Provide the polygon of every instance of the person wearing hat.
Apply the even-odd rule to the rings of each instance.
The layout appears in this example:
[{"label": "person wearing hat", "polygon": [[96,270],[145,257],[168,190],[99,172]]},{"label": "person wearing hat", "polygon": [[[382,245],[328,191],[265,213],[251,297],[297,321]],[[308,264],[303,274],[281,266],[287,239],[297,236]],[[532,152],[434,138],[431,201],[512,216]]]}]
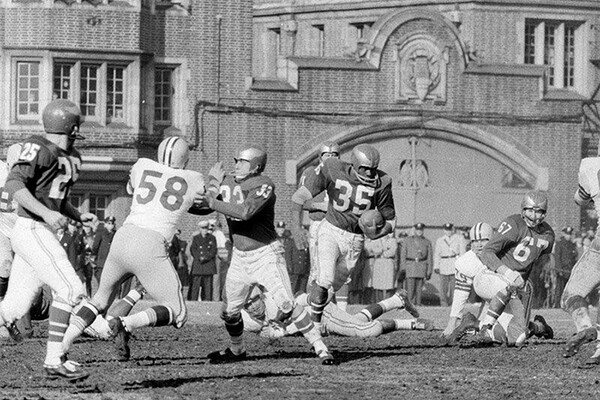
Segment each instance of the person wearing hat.
[{"label": "person wearing hat", "polygon": [[424,223],[416,223],[414,226],[414,235],[407,237],[401,247],[400,268],[405,272],[406,288],[410,302],[416,306],[422,306],[422,293],[424,282],[430,279],[433,271],[432,256],[432,245],[430,241],[423,236],[425,227]]},{"label": "person wearing hat", "polygon": [[578,259],[578,254],[577,247],[573,240],[573,227],[567,226],[562,229],[560,238],[556,242],[554,250],[556,274],[556,286],[554,289],[554,303],[551,307],[560,308],[560,301],[562,294],[571,274],[571,271]]},{"label": "person wearing hat", "polygon": [[189,301],[197,301],[199,296],[202,301],[213,301],[213,277],[217,272],[216,260],[217,252],[217,243],[214,235],[210,234],[209,229],[210,225],[208,220],[201,220],[199,223],[199,232],[193,236],[188,249],[190,269],[190,284],[187,299]]},{"label": "person wearing hat", "polygon": [[95,257],[96,261],[94,272],[94,276],[99,284],[103,268],[109,252],[110,247],[116,231],[116,218],[113,216],[106,216],[103,226],[99,226],[95,234],[92,249],[92,253]]},{"label": "person wearing hat", "polygon": [[440,275],[440,285],[439,289],[440,305],[444,307],[451,305],[454,294],[455,261],[457,257],[461,255],[466,251],[463,240],[457,235],[454,235],[454,226],[450,223],[443,224],[443,235],[436,240],[434,249],[433,264],[434,272]]}]

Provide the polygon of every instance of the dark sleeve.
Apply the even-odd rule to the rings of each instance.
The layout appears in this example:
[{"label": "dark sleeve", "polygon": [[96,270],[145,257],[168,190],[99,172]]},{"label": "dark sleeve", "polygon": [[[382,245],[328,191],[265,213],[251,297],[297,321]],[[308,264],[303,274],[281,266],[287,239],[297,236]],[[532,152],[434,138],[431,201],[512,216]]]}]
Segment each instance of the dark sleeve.
[{"label": "dark sleeve", "polygon": [[396,217],[395,212],[394,200],[393,199],[392,184],[391,180],[388,175],[384,175],[382,181],[385,185],[379,195],[377,199],[377,210],[381,213],[385,220],[391,220]]}]

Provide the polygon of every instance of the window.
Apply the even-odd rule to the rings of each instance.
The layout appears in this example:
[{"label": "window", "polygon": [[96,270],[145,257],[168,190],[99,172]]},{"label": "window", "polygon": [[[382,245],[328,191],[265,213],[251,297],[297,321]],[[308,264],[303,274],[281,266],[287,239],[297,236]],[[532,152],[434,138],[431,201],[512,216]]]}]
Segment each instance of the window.
[{"label": "window", "polygon": [[79,104],[82,114],[86,121],[92,121],[104,125],[116,122],[125,123],[127,114],[127,90],[128,66],[124,64],[111,63],[107,62],[65,61],[57,60],[53,65],[53,97],[69,99]]},{"label": "window", "polygon": [[315,43],[316,55],[321,57],[325,56],[325,29],[324,25],[313,25],[314,32],[315,36]]},{"label": "window", "polygon": [[157,68],[155,72],[154,103],[154,119],[156,123],[163,125],[172,125],[172,120],[173,94],[174,90],[172,81],[173,77],[173,70],[170,68]]},{"label": "window", "polygon": [[108,215],[107,210],[110,203],[111,197],[110,195],[103,195],[93,194],[89,193],[89,212],[95,214],[99,220],[103,220]]},{"label": "window", "polygon": [[40,80],[40,62],[20,61],[16,63],[16,96],[17,100],[16,105],[16,114],[17,120],[30,120],[38,118],[40,112],[39,108]]},{"label": "window", "polygon": [[580,70],[584,67],[578,58],[578,47],[582,46],[582,39],[578,35],[579,24],[570,22],[554,21],[544,21],[529,19],[525,23],[524,46],[524,64],[548,65],[547,80],[547,85],[552,88],[563,89],[574,89],[583,82],[577,82],[576,76],[583,76]]},{"label": "window", "polygon": [[362,40],[360,39],[365,39],[370,28],[373,24],[372,22],[360,22],[358,23],[354,23],[350,24],[354,29],[355,33],[355,37],[357,41]]},{"label": "window", "polygon": [[84,198],[83,200],[83,195],[78,194],[74,195],[73,194],[69,195],[69,202],[77,209],[81,212]]}]

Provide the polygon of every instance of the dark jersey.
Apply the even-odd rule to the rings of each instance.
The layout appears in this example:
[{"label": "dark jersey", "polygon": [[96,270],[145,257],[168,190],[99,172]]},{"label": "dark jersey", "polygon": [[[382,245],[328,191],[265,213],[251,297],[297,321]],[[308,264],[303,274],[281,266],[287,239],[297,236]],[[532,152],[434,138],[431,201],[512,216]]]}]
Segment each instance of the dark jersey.
[{"label": "dark jersey", "polygon": [[[300,186],[309,187],[313,185],[318,176],[321,172],[322,164],[306,168],[301,177],[300,182]],[[309,218],[314,221],[321,221],[325,216],[325,212],[320,210],[313,211],[309,211]],[[324,202],[328,200],[327,193],[324,191],[315,196],[312,200],[314,202]]]},{"label": "dark jersey", "polygon": [[554,232],[548,223],[543,222],[535,228],[529,228],[520,215],[516,214],[508,217],[499,225],[497,232],[495,232],[489,242],[485,246],[479,256],[484,265],[493,270],[497,270],[499,266],[505,265],[509,268],[520,272],[525,280],[528,278],[534,263],[542,255],[551,253],[555,238]]},{"label": "dark jersey", "polygon": [[246,237],[261,243],[268,244],[276,240],[277,236],[274,226],[275,204],[276,198],[274,185],[270,178],[260,175],[247,178],[238,184],[231,175],[226,177],[220,188],[220,192],[223,202],[244,207],[247,211],[250,218],[246,220],[241,220],[227,216],[226,217],[229,228],[230,235],[235,248],[237,242],[236,238],[242,237]]},{"label": "dark jersey", "polygon": [[379,179],[372,185],[368,185],[360,181],[353,170],[351,164],[334,158],[325,159],[319,175],[315,175],[314,181],[306,186],[314,197],[325,189],[329,198],[328,209],[326,215],[326,220],[338,228],[354,233],[362,233],[358,225],[358,219],[366,211],[372,209],[378,209],[386,220],[395,219],[395,211],[392,190],[392,179],[382,171],[378,170]]},{"label": "dark jersey", "polygon": [[[81,156],[74,148],[69,152],[63,150],[42,136],[33,136],[23,142],[23,146],[19,158],[12,168],[7,178],[7,182],[13,180],[22,181],[32,195],[49,209],[63,213],[70,189],[78,177],[81,166]],[[42,221],[42,218],[19,206],[18,215]]]}]

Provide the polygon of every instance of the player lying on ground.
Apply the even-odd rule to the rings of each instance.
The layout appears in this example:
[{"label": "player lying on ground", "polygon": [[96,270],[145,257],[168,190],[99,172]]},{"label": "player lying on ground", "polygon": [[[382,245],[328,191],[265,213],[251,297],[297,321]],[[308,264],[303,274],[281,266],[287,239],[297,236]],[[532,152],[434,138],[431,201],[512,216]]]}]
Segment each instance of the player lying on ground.
[{"label": "player lying on ground", "polygon": [[[329,302],[323,311],[321,330],[322,337],[332,334],[353,337],[373,337],[399,330],[434,330],[433,321],[419,318],[418,310],[408,301],[405,290],[401,290],[392,296],[380,302],[368,306],[355,314],[350,314],[340,308],[333,302]],[[277,310],[272,300],[263,293],[260,288],[255,286],[249,299],[246,303],[242,312],[245,330],[256,333],[264,337],[275,338],[292,335],[299,332],[296,326],[288,324],[283,324],[277,320]],[[396,309],[404,309],[416,319],[377,319],[385,313]],[[302,293],[296,296],[296,303],[307,309],[309,306],[307,293]]]},{"label": "player lying on ground", "polygon": [[[448,339],[448,344],[457,344],[464,336],[467,340],[461,344],[466,346],[482,344],[502,343],[519,346],[523,345],[526,339],[534,335],[540,337],[553,338],[553,331],[541,316],[536,316],[533,322],[526,322],[531,305],[531,295],[523,296],[523,291],[516,291],[506,277],[490,270],[482,263],[478,256],[493,235],[493,229],[489,224],[480,222],[472,227],[470,231],[471,249],[457,259],[455,264],[456,270],[455,290],[448,324],[442,335]],[[473,335],[465,336],[469,330],[476,332],[480,329],[480,322],[472,313],[463,314],[465,306],[472,292],[488,305],[498,301],[497,293],[509,293],[508,297],[504,298],[505,304],[501,313],[489,331],[490,340],[483,343],[472,342],[467,339],[473,339]],[[457,328],[456,323],[462,315],[462,321]],[[484,306],[480,310],[480,315],[488,315],[483,313]]]}]

